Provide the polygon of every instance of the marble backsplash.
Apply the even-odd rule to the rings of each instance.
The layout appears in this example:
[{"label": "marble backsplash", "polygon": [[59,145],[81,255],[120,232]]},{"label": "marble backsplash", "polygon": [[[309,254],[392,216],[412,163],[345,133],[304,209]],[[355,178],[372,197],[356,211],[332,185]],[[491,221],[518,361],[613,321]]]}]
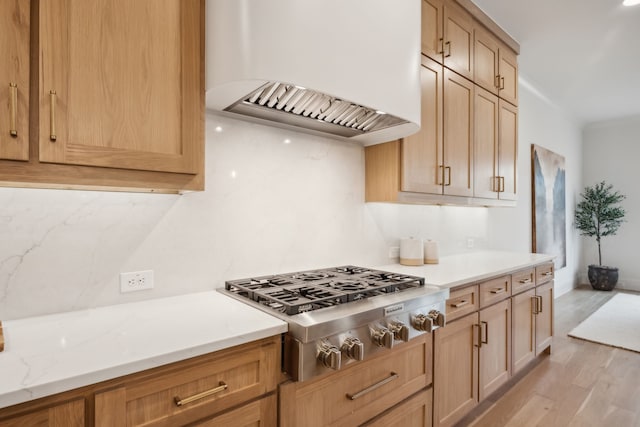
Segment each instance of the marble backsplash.
[{"label": "marble backsplash", "polygon": [[[402,237],[412,236],[439,240],[442,254],[467,251],[466,238],[474,237],[475,249],[487,247],[487,208],[408,206],[364,203],[364,150],[360,145],[240,121],[208,113],[206,120],[206,191],[180,195],[0,188],[0,319],[4,320],[219,288],[228,279],[344,264],[380,265],[389,263],[388,249]],[[154,290],[120,294],[119,272],[154,269]]]}]

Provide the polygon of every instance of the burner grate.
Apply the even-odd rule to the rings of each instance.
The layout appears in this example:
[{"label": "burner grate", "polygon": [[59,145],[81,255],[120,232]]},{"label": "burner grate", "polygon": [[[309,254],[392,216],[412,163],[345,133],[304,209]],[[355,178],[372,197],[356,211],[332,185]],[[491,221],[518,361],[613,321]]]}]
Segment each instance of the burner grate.
[{"label": "burner grate", "polygon": [[422,278],[348,265],[334,268],[260,277],[226,282],[224,287],[230,292],[252,300],[276,311],[292,315],[365,299],[376,296],[399,292],[424,285],[424,279]]}]

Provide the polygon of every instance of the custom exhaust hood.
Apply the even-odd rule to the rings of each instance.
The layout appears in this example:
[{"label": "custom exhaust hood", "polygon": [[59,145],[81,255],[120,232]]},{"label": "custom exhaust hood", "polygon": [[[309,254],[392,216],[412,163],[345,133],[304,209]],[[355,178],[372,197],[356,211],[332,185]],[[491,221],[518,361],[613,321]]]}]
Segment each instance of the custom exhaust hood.
[{"label": "custom exhaust hood", "polygon": [[249,120],[361,142],[367,145],[389,141],[415,133],[420,127],[420,0],[207,0],[206,72],[207,84],[206,104],[208,108]]}]

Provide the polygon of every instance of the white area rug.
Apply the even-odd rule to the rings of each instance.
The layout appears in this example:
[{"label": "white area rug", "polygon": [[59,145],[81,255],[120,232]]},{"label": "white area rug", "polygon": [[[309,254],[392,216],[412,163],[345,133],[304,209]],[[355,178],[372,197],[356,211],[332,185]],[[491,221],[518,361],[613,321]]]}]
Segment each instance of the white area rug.
[{"label": "white area rug", "polygon": [[569,333],[569,336],[625,349],[640,352],[640,295],[618,293]]}]

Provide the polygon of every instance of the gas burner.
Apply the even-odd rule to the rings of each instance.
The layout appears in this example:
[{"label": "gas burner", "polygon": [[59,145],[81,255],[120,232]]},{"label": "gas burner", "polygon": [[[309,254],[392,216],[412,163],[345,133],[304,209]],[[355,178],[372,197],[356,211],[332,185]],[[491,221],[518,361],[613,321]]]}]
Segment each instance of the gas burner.
[{"label": "gas burner", "polygon": [[305,272],[297,273],[291,276],[294,279],[305,281],[315,281],[324,279],[332,277],[329,273],[320,271],[311,271]]},{"label": "gas burner", "polygon": [[343,267],[339,267],[332,269],[335,271],[339,273],[351,275],[361,274],[367,272],[372,271],[368,269],[360,267],[352,266],[341,266]]},{"label": "gas burner", "polygon": [[330,281],[326,283],[326,286],[342,291],[349,292],[353,292],[362,290],[367,288],[368,284],[365,282],[356,280],[340,279],[341,280]]}]

